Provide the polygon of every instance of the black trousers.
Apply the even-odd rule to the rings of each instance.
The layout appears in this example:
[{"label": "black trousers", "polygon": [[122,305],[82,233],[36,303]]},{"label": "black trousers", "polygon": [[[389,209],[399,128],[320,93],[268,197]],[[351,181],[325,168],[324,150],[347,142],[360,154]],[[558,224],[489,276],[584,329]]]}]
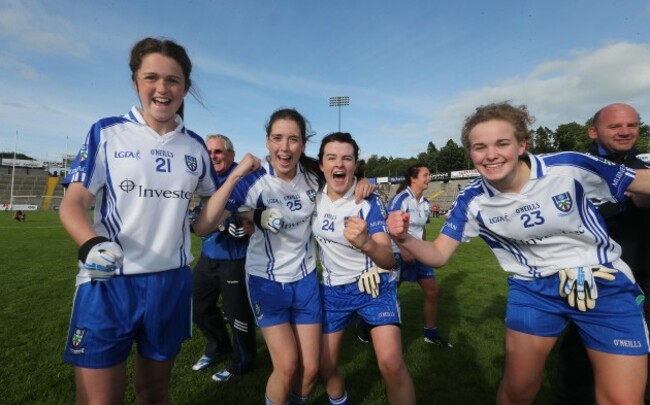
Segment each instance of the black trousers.
[{"label": "black trousers", "polygon": [[[216,358],[220,355],[232,351],[231,363],[227,368],[231,373],[240,375],[250,371],[254,366],[256,350],[256,336],[255,323],[248,299],[245,281],[245,259],[224,261],[211,259],[201,255],[194,269],[193,278],[193,320],[204,335],[207,341],[205,355],[212,358]],[[229,338],[221,311],[217,304],[221,296],[223,300],[224,311],[232,330],[232,344]]]},{"label": "black trousers", "polygon": [[589,358],[577,328],[571,321],[567,327],[564,334],[560,339],[558,351],[558,359],[556,400],[558,405],[590,405],[595,404],[595,393],[593,372]]}]

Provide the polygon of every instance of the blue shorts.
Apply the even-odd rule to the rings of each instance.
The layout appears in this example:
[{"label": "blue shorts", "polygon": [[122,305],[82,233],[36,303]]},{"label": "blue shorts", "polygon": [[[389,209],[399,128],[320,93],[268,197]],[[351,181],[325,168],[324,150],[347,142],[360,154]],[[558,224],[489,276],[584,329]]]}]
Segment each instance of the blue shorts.
[{"label": "blue shorts", "polygon": [[643,294],[638,285],[634,284],[622,273],[617,273],[615,281],[603,281],[596,279],[599,295],[594,309],[583,312],[569,306],[567,298],[559,296],[559,276],[553,276],[532,280],[508,279],[509,291],[505,323],[509,329],[538,336],[556,337],[561,334],[569,320],[574,322],[586,347],[601,352],[625,355],[644,355],[648,353],[648,343],[647,330],[643,313]]},{"label": "blue shorts", "polygon": [[180,351],[182,342],[191,336],[191,305],[192,275],[189,266],[176,270],[136,275],[118,276],[106,281],[93,283],[89,282],[78,285],[73,302],[73,307],[64,356],[65,362],[84,368],[107,368],[123,363],[130,353],[133,341],[137,343],[138,353],[146,358],[158,361],[173,359]]},{"label": "blue shorts", "polygon": [[379,288],[379,296],[375,298],[368,294],[360,292],[356,282],[339,286],[326,286],[321,284],[321,294],[323,302],[323,333],[331,333],[345,329],[358,315],[368,324],[375,326],[380,325],[400,325],[401,321],[396,282],[389,280],[391,274],[381,274],[381,282]]},{"label": "blue shorts", "polygon": [[258,327],[267,327],[285,323],[298,324],[321,324],[321,303],[318,284],[317,274],[315,270],[302,279],[291,283],[282,283],[251,275],[247,275],[247,283],[249,298]]},{"label": "blue shorts", "polygon": [[435,277],[434,269],[416,260],[414,263],[407,263],[401,260],[401,255],[397,254],[396,257],[397,262],[400,263],[400,281],[416,282],[421,279],[434,279]]}]

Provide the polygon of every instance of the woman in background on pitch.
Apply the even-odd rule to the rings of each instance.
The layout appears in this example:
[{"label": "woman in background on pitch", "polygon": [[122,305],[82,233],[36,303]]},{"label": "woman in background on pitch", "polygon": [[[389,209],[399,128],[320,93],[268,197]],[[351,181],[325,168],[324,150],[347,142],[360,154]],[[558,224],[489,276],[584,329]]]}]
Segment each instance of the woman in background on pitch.
[{"label": "woman in background on pitch", "polygon": [[420,240],[408,232],[408,220],[400,210],[389,214],[387,222],[391,235],[417,259],[430,266],[440,267],[447,263],[462,241],[478,236],[484,239],[505,271],[511,273],[506,311],[505,368],[495,401],[499,404],[531,404],[540,388],[546,358],[569,320],[576,325],[587,348],[595,373],[597,403],[642,404],[647,375],[648,338],[643,313],[643,295],[626,263],[620,259],[620,246],[609,237],[603,220],[590,200],[621,201],[627,192],[650,194],[650,170],[635,171],[585,154],[566,152],[537,156],[526,152],[530,124],[533,120],[525,106],[515,107],[505,102],[479,107],[464,123],[462,142],[481,177],[470,182],[456,199],[439,236],[433,242]]},{"label": "woman in background on pitch", "polygon": [[[439,295],[439,287],[435,279],[435,273],[433,268],[419,261],[406,249],[401,250],[399,242],[393,241],[393,251],[397,255],[400,268],[400,281],[418,282],[424,294],[423,310],[424,316],[424,342],[444,348],[453,348],[452,344],[439,336],[437,326],[437,319]],[[388,208],[389,212],[399,210],[410,215],[408,232],[413,236],[419,239],[426,240],[426,225],[429,221],[430,204],[423,194],[430,182],[430,170],[423,164],[416,164],[407,168],[403,181],[390,201]]]},{"label": "woman in background on pitch", "polygon": [[[135,390],[137,403],[169,403],[168,388],[173,365],[182,343],[191,333],[191,273],[189,265],[192,260],[187,213],[189,203],[194,193],[208,197],[216,190],[215,175],[205,144],[199,136],[185,128],[182,116],[184,97],[191,88],[191,62],[184,48],[169,40],[145,38],[132,47],[130,62],[133,84],[141,106],[132,108],[126,115],[101,119],[92,126],[64,183],[68,189],[61,205],[60,218],[66,230],[79,246],[79,272],[64,360],[75,366],[76,394],[77,403],[123,403],[127,376],[126,361],[134,341],[138,344],[135,367]],[[89,208],[95,204],[94,222],[89,219]]]},{"label": "woman in background on pitch", "polygon": [[373,326],[371,333],[379,369],[383,377],[389,404],[415,404],[415,394],[413,384],[403,359],[400,331],[401,320],[394,272],[386,270],[396,265],[385,223],[386,208],[378,195],[372,195],[358,203],[354,200],[354,190],[357,182],[355,176],[358,158],[358,146],[349,133],[338,133],[327,135],[321,142],[319,154],[320,167],[326,181],[325,188],[316,196],[316,210],[312,224],[312,231],[318,244],[322,269],[321,295],[323,302],[323,331],[320,362],[320,371],[331,405],[349,404],[343,378],[338,368],[339,353],[345,328],[358,316]]}]

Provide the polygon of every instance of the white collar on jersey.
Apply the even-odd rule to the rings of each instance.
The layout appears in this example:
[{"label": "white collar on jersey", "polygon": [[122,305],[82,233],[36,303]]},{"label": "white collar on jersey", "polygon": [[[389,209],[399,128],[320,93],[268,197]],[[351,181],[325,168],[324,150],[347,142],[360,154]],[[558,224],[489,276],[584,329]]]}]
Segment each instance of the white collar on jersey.
[{"label": "white collar on jersey", "polygon": [[405,190],[409,193],[412,198],[418,202],[418,204],[422,203],[425,199],[424,190],[419,200],[416,199],[415,195],[410,187],[411,186],[407,186]]},{"label": "white collar on jersey", "polygon": [[[342,198],[343,199],[348,200],[352,198],[353,200],[357,182],[357,178],[358,177],[354,176],[354,180],[352,185],[348,191],[347,189],[347,191]],[[326,183],[323,187],[322,193],[327,196],[327,193],[328,187]]]},{"label": "white collar on jersey", "polygon": [[[129,119],[140,124],[148,127],[148,125],[142,116],[140,109],[135,106],[134,105],[126,116]],[[175,120],[176,124],[176,128],[169,133],[181,132],[182,134],[184,131],[184,123],[182,118],[176,113]]]},{"label": "white collar on jersey", "polygon": [[[270,160],[270,156],[268,154],[262,162],[261,161],[262,166],[265,170],[270,176],[277,177],[277,176],[273,167]],[[304,173],[304,169],[301,163],[299,161],[297,164],[297,170],[296,175]]]}]

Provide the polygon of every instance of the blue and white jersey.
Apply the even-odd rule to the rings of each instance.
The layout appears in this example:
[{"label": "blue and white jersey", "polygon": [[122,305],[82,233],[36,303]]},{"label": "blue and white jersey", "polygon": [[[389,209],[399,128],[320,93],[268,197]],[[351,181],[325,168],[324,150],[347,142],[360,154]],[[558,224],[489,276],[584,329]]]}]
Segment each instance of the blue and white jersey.
[{"label": "blue and white jersey", "polygon": [[385,221],[386,209],[382,200],[374,193],[356,205],[354,195],[356,184],[356,179],[350,190],[341,198],[332,202],[327,195],[327,186],[317,196],[316,209],[312,223],[312,230],[319,247],[320,260],[322,267],[322,283],[328,286],[334,286],[348,284],[356,281],[361,274],[374,266],[373,261],[365,254],[350,244],[344,235],[345,222],[350,217],[356,216],[365,220],[368,225],[368,231],[371,236],[378,232],[388,232]]},{"label": "blue and white jersey", "polygon": [[263,161],[260,169],[242,178],[236,185],[226,206],[227,210],[233,212],[244,206],[252,209],[261,208],[276,208],[282,213],[284,221],[282,229],[274,234],[265,229],[257,229],[250,239],[246,259],[246,269],[249,274],[282,283],[294,282],[303,278],[316,269],[315,255],[311,233],[311,220],[316,204],[317,177],[307,173],[299,163],[296,176],[289,182],[278,178],[267,158]]},{"label": "blue and white jersey", "polygon": [[123,265],[117,274],[131,274],[150,273],[176,269],[189,265],[193,258],[190,248],[190,236],[187,212],[190,201],[195,192],[202,196],[210,196],[216,189],[216,176],[204,141],[196,134],[186,129],[181,118],[176,116],[177,129],[161,136],[148,126],[137,109],[133,107],[125,116],[101,119],[92,126],[64,182],[65,187],[74,182],[80,182],[95,196],[94,227],[97,235],[108,237],[122,246],[125,255]]},{"label": "blue and white jersey", "polygon": [[501,193],[481,178],[475,179],[460,193],[451,208],[449,217],[442,229],[442,233],[458,241],[467,241],[471,237],[480,236],[489,245],[503,269],[516,277],[527,279],[552,275],[562,268],[602,265],[615,268],[623,272],[634,282],[628,266],[620,259],[621,250],[619,245],[608,236],[606,227],[595,206],[590,202],[590,198],[612,201],[619,201],[625,198],[624,192],[637,174],[634,170],[613,164],[603,159],[574,152],[563,152],[541,156],[529,155],[531,172],[529,181],[519,193]]},{"label": "blue and white jersey", "polygon": [[[392,197],[389,203],[388,211],[391,212],[399,210],[410,214],[408,233],[414,237],[419,239],[423,239],[425,225],[430,222],[429,216],[430,212],[430,204],[427,199],[423,196],[418,200],[408,185],[404,190]],[[398,246],[393,240],[392,245],[394,254],[401,252]]]}]

